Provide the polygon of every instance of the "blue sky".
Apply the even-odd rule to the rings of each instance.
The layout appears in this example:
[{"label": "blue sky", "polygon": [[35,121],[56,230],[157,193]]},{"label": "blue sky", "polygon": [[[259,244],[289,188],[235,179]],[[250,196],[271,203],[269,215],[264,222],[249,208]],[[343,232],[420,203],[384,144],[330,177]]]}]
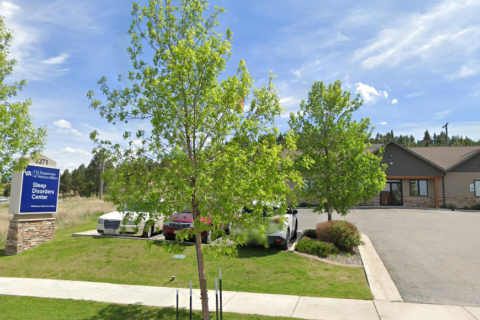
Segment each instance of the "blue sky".
[{"label": "blue sky", "polygon": [[[287,130],[289,112],[298,110],[300,101],[306,98],[314,80],[322,80],[327,83],[340,79],[345,89],[362,95],[365,105],[355,114],[356,118],[369,117],[377,133],[394,130],[396,134],[412,134],[420,140],[425,130],[439,133],[444,123],[449,122],[449,134],[468,136],[476,140],[480,137],[480,1],[363,1],[241,0],[216,0],[209,3],[228,10],[220,18],[220,29],[231,28],[234,35],[232,60],[229,66],[232,71],[240,59],[244,59],[258,87],[266,81],[270,71],[279,76],[274,80],[287,113],[276,121],[281,131]],[[101,133],[101,138],[122,142],[121,134],[125,128],[108,124],[96,111],[88,107],[87,91],[93,89],[98,92],[97,81],[103,76],[109,77],[114,87],[118,73],[125,74],[131,65],[126,49],[130,41],[127,30],[131,20],[131,1],[0,0],[0,14],[6,17],[6,24],[16,32],[10,56],[18,61],[12,80],[26,79],[29,84],[20,95],[18,99],[33,98],[31,111],[37,125],[46,125],[49,130],[48,142],[44,154],[57,161],[60,167],[73,169],[82,163],[88,164],[93,146],[88,134],[95,129]]]}]

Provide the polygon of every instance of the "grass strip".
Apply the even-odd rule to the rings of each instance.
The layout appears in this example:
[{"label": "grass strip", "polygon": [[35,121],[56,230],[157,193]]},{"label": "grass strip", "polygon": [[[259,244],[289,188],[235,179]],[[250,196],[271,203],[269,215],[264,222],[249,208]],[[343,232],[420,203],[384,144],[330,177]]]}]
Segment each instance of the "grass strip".
[{"label": "grass strip", "polygon": [[[15,256],[5,256],[4,251],[0,249],[0,276],[87,281],[122,284],[188,288],[191,279],[195,288],[199,288],[195,250],[194,246],[185,246],[183,254],[187,255],[184,260],[173,259],[173,255],[157,244],[147,251],[145,241],[105,238],[72,237],[71,233],[95,229],[95,221],[88,224],[58,231],[56,237],[52,240]],[[218,267],[222,268],[223,290],[260,293],[371,300],[372,296],[363,269],[335,266],[301,256],[273,249],[245,247],[240,249],[238,258],[222,256],[205,255],[207,285],[210,290],[214,290],[214,278],[218,276]],[[176,280],[171,280],[174,275]]]},{"label": "grass strip", "polygon": [[[80,301],[75,300],[9,296],[0,296],[0,305],[2,306],[1,319],[18,320],[30,319],[43,320],[62,320],[66,319],[73,320],[79,319],[86,320],[120,320],[124,319],[135,320],[153,319],[160,320],[169,320],[176,319],[176,310],[172,308],[159,308],[134,305],[123,305],[80,300]],[[224,313],[224,318],[231,320],[273,320],[290,319],[292,318],[274,317],[228,313]],[[189,312],[186,310],[179,310],[179,319],[189,319]],[[192,319],[198,320],[202,319],[201,311],[194,311]],[[215,319],[215,314],[211,312],[211,319]]]}]

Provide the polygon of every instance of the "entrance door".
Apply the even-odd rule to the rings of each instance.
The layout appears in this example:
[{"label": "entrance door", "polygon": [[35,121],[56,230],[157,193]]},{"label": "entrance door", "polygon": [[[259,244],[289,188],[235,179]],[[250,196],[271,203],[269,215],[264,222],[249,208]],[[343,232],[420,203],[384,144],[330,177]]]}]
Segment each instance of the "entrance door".
[{"label": "entrance door", "polygon": [[380,204],[383,205],[393,205],[402,206],[403,204],[402,185],[402,181],[400,180],[388,180],[385,187],[380,193]]}]

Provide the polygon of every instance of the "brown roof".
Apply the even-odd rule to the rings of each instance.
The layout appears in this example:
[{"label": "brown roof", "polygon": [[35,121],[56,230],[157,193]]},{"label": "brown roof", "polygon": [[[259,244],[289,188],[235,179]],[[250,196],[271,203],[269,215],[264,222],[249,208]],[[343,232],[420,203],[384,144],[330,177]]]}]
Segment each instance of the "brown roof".
[{"label": "brown roof", "polygon": [[371,153],[373,153],[385,144],[371,144],[371,147],[366,149],[368,150],[367,151]]},{"label": "brown roof", "polygon": [[413,147],[407,148],[411,151],[436,164],[446,170],[451,168],[462,162],[480,151],[480,146],[469,146],[459,147],[452,146],[448,147]]}]

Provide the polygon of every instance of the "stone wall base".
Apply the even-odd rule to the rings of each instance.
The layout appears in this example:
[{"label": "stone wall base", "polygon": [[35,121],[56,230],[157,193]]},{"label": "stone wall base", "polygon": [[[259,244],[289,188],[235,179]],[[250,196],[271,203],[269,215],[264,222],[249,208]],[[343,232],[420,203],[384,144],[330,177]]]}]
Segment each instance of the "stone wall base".
[{"label": "stone wall base", "polygon": [[[480,204],[480,198],[453,198],[445,197],[445,202],[447,206],[452,204],[456,206],[458,208],[465,208],[467,209],[473,206],[473,205]],[[440,202],[441,205],[443,205],[443,197]]]},{"label": "stone wall base", "polygon": [[406,196],[408,197],[403,197],[403,206],[410,207],[418,207],[435,208],[435,202],[434,198],[431,198],[423,196],[416,196],[414,197],[410,196]]},{"label": "stone wall base", "polygon": [[[434,208],[435,204],[434,198],[424,197],[419,197],[403,196],[403,206],[407,207]],[[473,205],[480,204],[480,198],[456,198],[446,197],[445,200],[447,206],[452,204],[456,206],[456,208],[465,208],[467,209],[473,206]],[[380,206],[380,197],[375,197],[367,202],[360,203],[359,206]],[[443,197],[439,197],[439,205],[442,206],[443,204]]]},{"label": "stone wall base", "polygon": [[50,219],[36,220],[25,219],[17,220],[10,220],[5,250],[5,255],[15,255],[35,246],[54,238],[55,234],[55,218],[48,218]]}]

